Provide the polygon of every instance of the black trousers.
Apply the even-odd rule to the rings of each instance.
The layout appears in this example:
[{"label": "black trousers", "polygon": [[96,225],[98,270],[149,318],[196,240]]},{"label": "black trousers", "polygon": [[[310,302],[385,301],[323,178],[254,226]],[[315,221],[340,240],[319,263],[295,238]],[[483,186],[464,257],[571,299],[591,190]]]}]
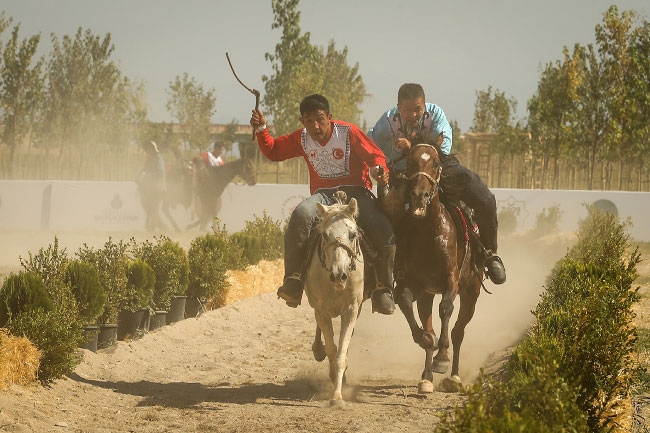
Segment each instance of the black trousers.
[{"label": "black trousers", "polygon": [[455,157],[450,157],[442,163],[442,175],[440,184],[443,194],[451,194],[454,198],[458,198],[464,202],[475,211],[474,219],[479,228],[481,241],[485,247],[496,254],[497,250],[497,238],[498,222],[495,196],[477,174],[465,167],[461,165]]}]

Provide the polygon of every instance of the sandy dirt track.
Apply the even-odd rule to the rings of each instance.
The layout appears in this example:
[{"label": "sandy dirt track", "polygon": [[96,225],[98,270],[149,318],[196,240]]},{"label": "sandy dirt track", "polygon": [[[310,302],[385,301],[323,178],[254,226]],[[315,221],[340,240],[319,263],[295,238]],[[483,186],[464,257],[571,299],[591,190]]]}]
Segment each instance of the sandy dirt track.
[{"label": "sandy dirt track", "polygon": [[[417,383],[423,368],[424,352],[412,342],[406,322],[398,310],[393,316],[371,315],[369,302],[365,304],[351,344],[344,397],[348,402],[343,409],[330,409],[327,364],[314,361],[310,348],[315,327],[313,312],[305,300],[298,309],[288,308],[274,295],[282,276],[282,261],[260,263],[244,272],[232,272],[229,277],[232,287],[227,306],[156,330],[135,341],[122,342],[96,353],[81,349],[83,360],[70,377],[56,381],[49,387],[13,387],[0,393],[0,431],[19,432],[418,432],[431,431],[442,411],[449,411],[462,400],[458,395],[439,392],[426,396],[417,395]],[[535,245],[526,245],[515,239],[502,241],[501,253],[508,269],[508,282],[501,286],[487,285],[494,294],[481,293],[474,319],[468,326],[462,352],[460,373],[464,383],[472,383],[481,368],[496,370],[508,348],[520,338],[532,320],[531,312],[539,298],[545,277],[554,262],[566,252],[569,237]],[[53,234],[44,233],[26,238],[18,233],[0,233],[3,248],[0,258],[0,275],[20,270],[18,257],[53,242]],[[108,239],[108,234],[59,234],[59,242],[72,254],[83,242],[99,246]],[[186,235],[177,240],[187,249],[191,238]]]}]

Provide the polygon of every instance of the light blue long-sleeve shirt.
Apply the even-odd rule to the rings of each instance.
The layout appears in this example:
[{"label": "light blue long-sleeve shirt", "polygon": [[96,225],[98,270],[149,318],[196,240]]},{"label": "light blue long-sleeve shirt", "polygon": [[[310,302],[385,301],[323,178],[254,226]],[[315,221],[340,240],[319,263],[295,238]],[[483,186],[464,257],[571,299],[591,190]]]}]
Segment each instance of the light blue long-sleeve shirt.
[{"label": "light blue long-sleeve shirt", "polygon": [[414,131],[423,130],[429,130],[436,137],[441,134],[443,135],[443,141],[440,147],[444,154],[449,155],[452,147],[452,129],[442,109],[438,106],[432,103],[425,103],[425,111],[418,128],[411,128],[404,124],[401,130],[400,114],[398,108],[394,107],[388,110],[382,115],[373,128],[368,131],[368,135],[378,146],[384,152],[390,168],[403,171],[406,167],[406,158],[398,159],[402,156],[402,152],[394,148],[394,143],[396,138],[402,138]]}]

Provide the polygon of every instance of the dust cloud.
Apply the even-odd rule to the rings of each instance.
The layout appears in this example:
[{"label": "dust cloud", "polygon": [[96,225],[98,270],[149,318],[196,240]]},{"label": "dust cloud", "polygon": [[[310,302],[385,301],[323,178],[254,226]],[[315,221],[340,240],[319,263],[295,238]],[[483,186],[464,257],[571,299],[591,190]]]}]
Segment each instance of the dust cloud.
[{"label": "dust cloud", "polygon": [[[574,240],[575,234],[553,235],[535,239],[525,236],[514,236],[501,240],[500,254],[507,269],[507,282],[498,286],[486,281],[485,286],[492,294],[482,291],[477,302],[476,311],[472,320],[465,329],[465,338],[461,349],[459,373],[464,383],[469,383],[477,378],[481,368],[491,356],[517,343],[526,333],[534,319],[532,312],[539,301],[546,279],[556,262],[566,254],[567,249]],[[371,313],[370,302],[365,302],[359,318],[349,352],[349,365],[347,374],[349,378],[387,377],[418,382],[424,367],[424,351],[413,342],[406,320],[398,309],[391,317]],[[434,329],[439,336],[440,322],[437,312],[440,296],[434,299]],[[458,309],[457,298],[450,326],[454,325]],[[436,374],[438,381],[445,376]]]}]

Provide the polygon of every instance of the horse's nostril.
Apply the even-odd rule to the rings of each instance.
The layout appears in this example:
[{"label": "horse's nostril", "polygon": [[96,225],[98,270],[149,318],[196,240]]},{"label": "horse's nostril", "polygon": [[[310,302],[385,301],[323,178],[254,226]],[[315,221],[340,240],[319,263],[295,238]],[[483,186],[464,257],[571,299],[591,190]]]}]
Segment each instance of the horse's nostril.
[{"label": "horse's nostril", "polygon": [[331,271],[330,274],[330,280],[331,282],[335,282],[335,277],[333,273]]},{"label": "horse's nostril", "polygon": [[341,276],[341,281],[345,282],[348,278],[348,277],[347,273],[343,273]]}]

